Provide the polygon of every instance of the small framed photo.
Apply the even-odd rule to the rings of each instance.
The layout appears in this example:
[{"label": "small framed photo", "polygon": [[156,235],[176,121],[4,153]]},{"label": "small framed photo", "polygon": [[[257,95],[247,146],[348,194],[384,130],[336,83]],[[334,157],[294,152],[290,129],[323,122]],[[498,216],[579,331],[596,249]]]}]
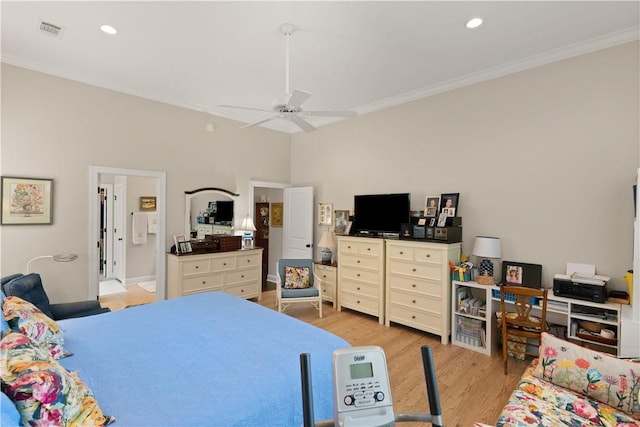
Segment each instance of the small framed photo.
[{"label": "small framed photo", "polygon": [[325,226],[331,226],[333,222],[333,209],[331,203],[318,203],[318,225]]},{"label": "small framed photo", "polygon": [[191,241],[186,239],[184,235],[174,235],[174,241],[177,255],[178,254],[183,254],[193,252]]},{"label": "small framed photo", "polygon": [[424,217],[438,217],[438,212],[440,200],[440,196],[427,196],[425,202]]},{"label": "small framed photo", "polygon": [[445,193],[441,195],[440,213],[444,213],[446,208],[447,216],[455,217],[457,214],[457,210],[459,202],[459,193]]},{"label": "small framed photo", "polygon": [[419,218],[417,224],[417,225],[422,226],[426,225],[427,221],[427,218]]},{"label": "small framed photo", "polygon": [[[434,227],[436,224],[436,218],[434,217],[435,218],[430,218],[429,222],[429,226],[432,227]],[[446,219],[445,222],[446,224]]]},{"label": "small framed photo", "polygon": [[520,286],[539,289],[541,288],[541,281],[542,265],[508,261],[502,261],[502,283],[505,285]]},{"label": "small framed photo", "polygon": [[156,209],[156,197],[154,196],[141,196],[140,199],[140,211],[155,211]]},{"label": "small framed photo", "polygon": [[334,210],[334,230],[335,234],[340,235],[346,234],[346,231],[349,220],[349,210]]},{"label": "small framed photo", "polygon": [[445,227],[446,225],[448,215],[447,217],[447,215],[444,211],[439,215],[437,225],[439,227]]},{"label": "small framed photo", "polygon": [[413,225],[409,223],[404,223],[402,224],[401,225],[401,237],[412,237],[413,233]]},{"label": "small framed photo", "polygon": [[1,225],[19,225],[52,224],[52,211],[53,179],[2,177],[1,190],[2,198],[1,221]]}]

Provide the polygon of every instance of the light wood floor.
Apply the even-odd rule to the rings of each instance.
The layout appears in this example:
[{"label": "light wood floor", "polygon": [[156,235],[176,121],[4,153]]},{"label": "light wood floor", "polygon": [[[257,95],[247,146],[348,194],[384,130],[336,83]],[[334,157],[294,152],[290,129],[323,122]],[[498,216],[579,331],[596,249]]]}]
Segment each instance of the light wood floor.
[{"label": "light wood floor", "polygon": [[[448,426],[471,426],[475,420],[493,425],[512,391],[516,386],[528,362],[509,359],[509,374],[504,376],[501,354],[497,348],[491,357],[452,345],[442,345],[439,337],[413,329],[394,324],[390,328],[379,324],[376,318],[346,309],[340,312],[333,309],[331,304],[326,303],[322,306],[324,316],[321,320],[312,305],[299,304],[288,307],[285,313],[342,337],[353,345],[379,345],[385,350],[391,384],[395,413],[428,412],[428,404],[420,351],[421,345],[430,345],[433,352],[444,422]],[[101,300],[102,304],[116,310],[132,305],[155,301],[155,295],[135,285],[127,285],[127,294],[110,295]],[[275,291],[265,291],[260,304],[275,310]],[[415,422],[406,425],[420,425]]]}]

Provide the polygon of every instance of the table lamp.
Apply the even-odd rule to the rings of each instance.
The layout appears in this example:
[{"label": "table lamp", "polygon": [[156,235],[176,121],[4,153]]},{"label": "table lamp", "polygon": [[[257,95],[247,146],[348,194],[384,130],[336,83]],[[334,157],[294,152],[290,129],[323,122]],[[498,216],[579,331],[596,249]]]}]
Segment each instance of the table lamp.
[{"label": "table lamp", "polygon": [[474,245],[472,253],[476,256],[482,258],[478,270],[479,275],[476,281],[481,284],[490,285],[495,284],[494,277],[494,267],[492,261],[489,259],[496,259],[501,258],[501,248],[500,239],[495,237],[478,236],[475,239]]},{"label": "table lamp", "polygon": [[243,238],[243,249],[249,249],[253,248],[253,232],[257,230],[251,218],[247,214],[247,217],[243,219],[240,229],[242,231],[244,231]]},{"label": "table lamp", "polygon": [[331,248],[335,248],[337,246],[335,238],[334,233],[329,230],[324,231],[318,246],[324,249],[321,250],[321,263],[329,266],[332,262],[332,253]]}]

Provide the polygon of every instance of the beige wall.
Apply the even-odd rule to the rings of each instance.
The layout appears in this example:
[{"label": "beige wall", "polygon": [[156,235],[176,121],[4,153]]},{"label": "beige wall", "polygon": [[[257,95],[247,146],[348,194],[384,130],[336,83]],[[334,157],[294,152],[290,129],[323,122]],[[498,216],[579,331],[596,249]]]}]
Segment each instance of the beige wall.
[{"label": "beige wall", "polygon": [[459,212],[463,219],[463,251],[469,254],[476,234],[501,237],[504,260],[543,264],[544,283],[550,286],[553,274],[564,271],[566,262],[594,263],[600,273],[612,276],[612,287],[625,289],[621,277],[632,265],[632,207],[631,186],[640,162],[639,143],[638,44],[634,42],[488,81],[324,127],[313,133],[295,135],[292,139],[292,184],[316,186],[316,200],[334,203],[334,209],[353,209],[353,194],[411,192],[413,210],[422,210],[426,196],[452,192],[460,192]]},{"label": "beige wall", "polygon": [[[236,207],[238,214],[247,211],[249,179],[279,182],[287,182],[289,178],[290,138],[285,134],[260,128],[240,130],[240,123],[194,111],[176,107],[8,65],[2,63],[2,116],[0,168],[3,176],[54,178],[54,224],[50,226],[3,226],[0,239],[2,248],[0,275],[23,271],[29,259],[39,255],[74,251],[80,258],[72,263],[39,262],[37,267],[54,302],[73,300],[87,297],[89,267],[98,263],[88,259],[89,235],[88,196],[89,165],[167,172],[167,241],[165,247],[169,249],[173,235],[184,233],[184,191],[205,187],[221,187],[240,194]],[[211,121],[218,127],[214,133],[206,132],[205,125]]]},{"label": "beige wall", "polygon": [[[543,264],[543,278],[548,285],[553,274],[562,271],[567,261],[596,263],[599,272],[613,276],[613,287],[625,288],[620,277],[632,264],[632,234],[631,184],[640,163],[638,119],[638,42],[566,60],[330,125],[308,134],[288,135],[259,128],[239,130],[239,123],[2,64],[2,144],[0,166],[2,175],[54,178],[54,225],[1,227],[1,275],[22,271],[30,258],[44,254],[76,252],[81,258],[72,264],[39,263],[39,269],[55,302],[86,297],[89,264],[88,255],[88,167],[93,165],[167,172],[167,250],[174,234],[182,234],[184,191],[213,185],[240,193],[236,213],[254,211],[247,204],[249,180],[291,183],[316,187],[316,201],[332,202],[335,209],[353,209],[353,194],[397,192],[411,192],[413,209],[421,210],[426,195],[460,191],[460,211],[464,226],[464,251],[469,253],[475,235],[490,235],[502,238],[504,259]],[[217,123],[216,133],[207,133],[204,126],[209,122]]]}]

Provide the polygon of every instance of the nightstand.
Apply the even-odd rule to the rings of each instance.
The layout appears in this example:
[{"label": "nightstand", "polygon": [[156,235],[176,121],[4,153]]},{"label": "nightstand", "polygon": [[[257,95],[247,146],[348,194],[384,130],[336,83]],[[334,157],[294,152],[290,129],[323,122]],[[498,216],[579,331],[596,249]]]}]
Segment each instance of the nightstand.
[{"label": "nightstand", "polygon": [[337,300],[336,284],[337,270],[337,265],[334,263],[330,265],[322,264],[319,262],[315,262],[314,267],[317,278],[321,281],[322,295],[323,302],[324,300],[332,302],[335,310]]}]

